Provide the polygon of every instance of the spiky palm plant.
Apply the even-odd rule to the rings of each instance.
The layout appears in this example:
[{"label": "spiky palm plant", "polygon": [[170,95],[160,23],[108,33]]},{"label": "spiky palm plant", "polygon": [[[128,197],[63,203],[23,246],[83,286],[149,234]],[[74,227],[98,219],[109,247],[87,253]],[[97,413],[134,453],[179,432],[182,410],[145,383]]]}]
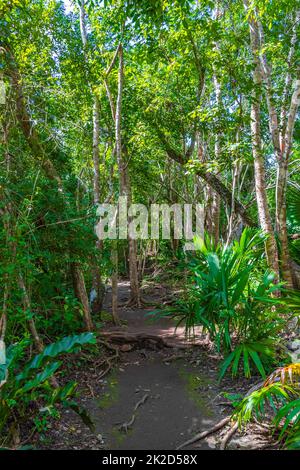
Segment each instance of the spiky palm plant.
[{"label": "spiky palm plant", "polygon": [[295,449],[300,449],[300,389],[299,385],[300,373],[300,363],[296,363],[281,367],[275,370],[265,381],[262,387],[254,391],[243,399],[236,408],[233,414],[233,419],[237,420],[240,426],[246,424],[254,418],[261,420],[265,418],[267,405],[273,409],[275,416],[272,422],[274,428],[274,432],[279,432],[279,439],[283,441],[286,448]]},{"label": "spiky palm plant", "polygon": [[179,323],[184,323],[187,332],[192,332],[195,325],[201,325],[215,343],[217,350],[226,356],[221,366],[221,378],[229,368],[235,376],[243,366],[244,372],[247,377],[251,374],[251,369],[255,367],[262,376],[266,376],[266,368],[273,362],[278,344],[278,331],[282,328],[284,321],[274,306],[280,300],[271,295],[282,286],[273,283],[274,274],[265,270],[264,245],[266,238],[260,231],[246,228],[238,241],[234,241],[231,246],[225,247],[220,243],[215,245],[208,236],[195,240],[196,252],[190,255],[188,267],[189,274],[186,298],[178,300],[173,306],[162,311],[159,315],[175,317]]}]

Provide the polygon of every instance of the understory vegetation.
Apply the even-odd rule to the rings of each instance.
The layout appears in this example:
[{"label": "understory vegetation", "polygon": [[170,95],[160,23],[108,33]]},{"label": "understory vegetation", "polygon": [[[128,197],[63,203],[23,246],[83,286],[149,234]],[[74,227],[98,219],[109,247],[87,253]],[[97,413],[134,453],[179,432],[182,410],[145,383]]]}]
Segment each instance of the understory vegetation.
[{"label": "understory vegetation", "polygon": [[265,365],[268,369],[283,355],[280,346],[280,337],[279,333],[285,330],[292,316],[288,309],[284,308],[284,300],[276,295],[280,294],[281,284],[274,284],[274,274],[267,269],[265,261],[262,256],[265,239],[262,233],[246,228],[239,239],[227,248],[220,243],[214,246],[207,235],[206,240],[196,239],[195,244],[198,249],[195,256],[190,256],[186,267],[182,268],[188,270],[187,290],[184,299],[180,300],[172,307],[164,310],[162,314],[178,318],[177,326],[184,321],[187,335],[193,334],[193,329],[200,324],[215,344],[216,350],[226,356],[221,365],[220,379],[230,368],[233,376],[237,376],[242,363],[244,375],[248,378],[251,374],[251,368],[255,367],[262,377],[266,378]]},{"label": "understory vegetation", "polygon": [[[50,419],[60,420],[63,408],[73,409],[92,430],[92,419],[78,401],[77,382],[66,380],[69,356],[106,364],[105,375],[112,367],[110,360],[102,359],[103,349],[112,350],[117,359],[119,349],[102,339],[103,330],[112,326],[124,327],[118,290],[121,280],[130,280],[130,298],[125,307],[138,309],[147,304],[144,287],[149,279],[158,284],[166,277],[172,288],[180,288],[166,306],[162,300],[149,315],[154,320],[168,318],[176,330],[183,326],[187,343],[193,343],[200,334],[217,358],[220,384],[227,377],[233,382],[256,377],[258,384],[235,402],[230,422],[242,429],[252,421],[268,422],[278,448],[300,449],[300,137],[299,114],[300,92],[299,3],[295,0],[79,0],[0,0],[0,423],[0,448],[21,448],[30,443],[31,432],[44,432]],[[170,208],[170,214],[185,204],[203,207],[202,231],[191,238],[182,228],[176,233],[176,216],[169,216],[170,237],[161,238],[163,225],[160,219],[160,237],[149,238],[154,221],[140,217],[144,208],[155,204]],[[99,205],[117,204],[121,196],[126,202],[127,227],[135,220],[137,234],[146,228],[148,236],[98,237]],[[109,306],[103,307],[108,290],[111,297]],[[131,204],[137,204],[135,212],[130,212]],[[187,249],[186,242],[192,243],[194,249]]]}]

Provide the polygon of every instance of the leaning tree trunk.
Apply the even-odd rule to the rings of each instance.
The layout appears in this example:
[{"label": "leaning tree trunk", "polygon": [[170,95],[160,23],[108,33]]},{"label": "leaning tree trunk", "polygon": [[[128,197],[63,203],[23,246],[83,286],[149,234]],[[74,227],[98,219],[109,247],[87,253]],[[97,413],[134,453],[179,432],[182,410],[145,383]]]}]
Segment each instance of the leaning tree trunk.
[{"label": "leaning tree trunk", "polygon": [[[218,176],[211,172],[206,171],[204,167],[195,168],[195,174],[198,176],[216,192],[220,195],[220,199],[230,206],[232,202],[232,192],[227,187],[221,180]],[[157,135],[161,142],[161,143],[169,158],[177,162],[182,165],[186,165],[188,162],[188,156],[179,152],[171,145],[163,131],[159,128],[155,122],[151,121]],[[255,227],[256,225],[249,213],[248,209],[241,204],[240,200],[235,199],[235,207],[236,211],[239,215],[242,221],[246,226]]]},{"label": "leaning tree trunk", "polygon": [[[257,25],[253,13],[250,13],[249,19],[251,47],[252,51],[254,68],[253,77],[253,89],[251,103],[251,126],[252,150],[254,161],[254,170],[256,195],[260,225],[262,229],[267,236],[266,247],[265,245],[268,265],[275,273],[277,282],[279,279],[279,273],[278,252],[267,199],[265,169],[261,139],[261,120],[260,116],[261,84],[262,80],[259,56],[259,41]],[[248,12],[248,0],[244,0],[244,6]]]}]

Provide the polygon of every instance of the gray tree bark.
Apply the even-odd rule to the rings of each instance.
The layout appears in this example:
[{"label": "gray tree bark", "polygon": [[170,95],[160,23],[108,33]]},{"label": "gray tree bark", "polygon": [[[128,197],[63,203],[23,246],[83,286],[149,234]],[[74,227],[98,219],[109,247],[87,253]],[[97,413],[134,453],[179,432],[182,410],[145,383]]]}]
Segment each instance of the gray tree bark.
[{"label": "gray tree bark", "polygon": [[[259,39],[257,22],[253,12],[250,12],[248,17],[250,32],[250,40],[254,66],[253,77],[253,90],[251,100],[251,124],[252,150],[254,161],[255,186],[259,220],[263,231],[268,237],[266,243],[266,254],[269,267],[274,271],[277,281],[279,280],[279,273],[278,252],[267,199],[265,169],[262,147],[261,136],[261,123],[260,110],[261,90],[262,76],[259,55]],[[248,0],[244,0],[244,5],[247,12],[249,8]]]}]

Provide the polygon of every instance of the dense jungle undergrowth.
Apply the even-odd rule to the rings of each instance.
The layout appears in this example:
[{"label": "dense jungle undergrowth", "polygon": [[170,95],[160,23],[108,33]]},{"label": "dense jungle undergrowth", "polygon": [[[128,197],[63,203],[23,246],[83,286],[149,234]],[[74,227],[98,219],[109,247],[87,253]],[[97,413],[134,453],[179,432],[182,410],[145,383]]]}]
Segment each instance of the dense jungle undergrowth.
[{"label": "dense jungle undergrowth", "polygon": [[[295,333],[288,330],[299,301],[295,293],[283,297],[277,295],[280,285],[273,283],[274,277],[267,269],[262,255],[265,238],[258,231],[245,229],[239,241],[229,247],[213,246],[208,238],[195,240],[197,251],[168,261],[164,252],[161,258],[149,260],[149,266],[141,285],[144,306],[130,306],[130,283],[125,279],[119,281],[119,325],[113,322],[111,285],[107,285],[100,323],[93,333],[78,333],[48,345],[36,356],[29,337],[7,347],[6,362],[2,367],[1,412],[2,447],[16,448],[91,449],[127,449],[224,448],[251,449],[296,448],[299,444],[299,366],[292,351],[299,347]],[[170,417],[175,412],[177,421]]]},{"label": "dense jungle undergrowth", "polygon": [[300,449],[300,232],[299,113],[300,93],[299,2],[295,0],[104,0],[0,0],[0,449]]}]

